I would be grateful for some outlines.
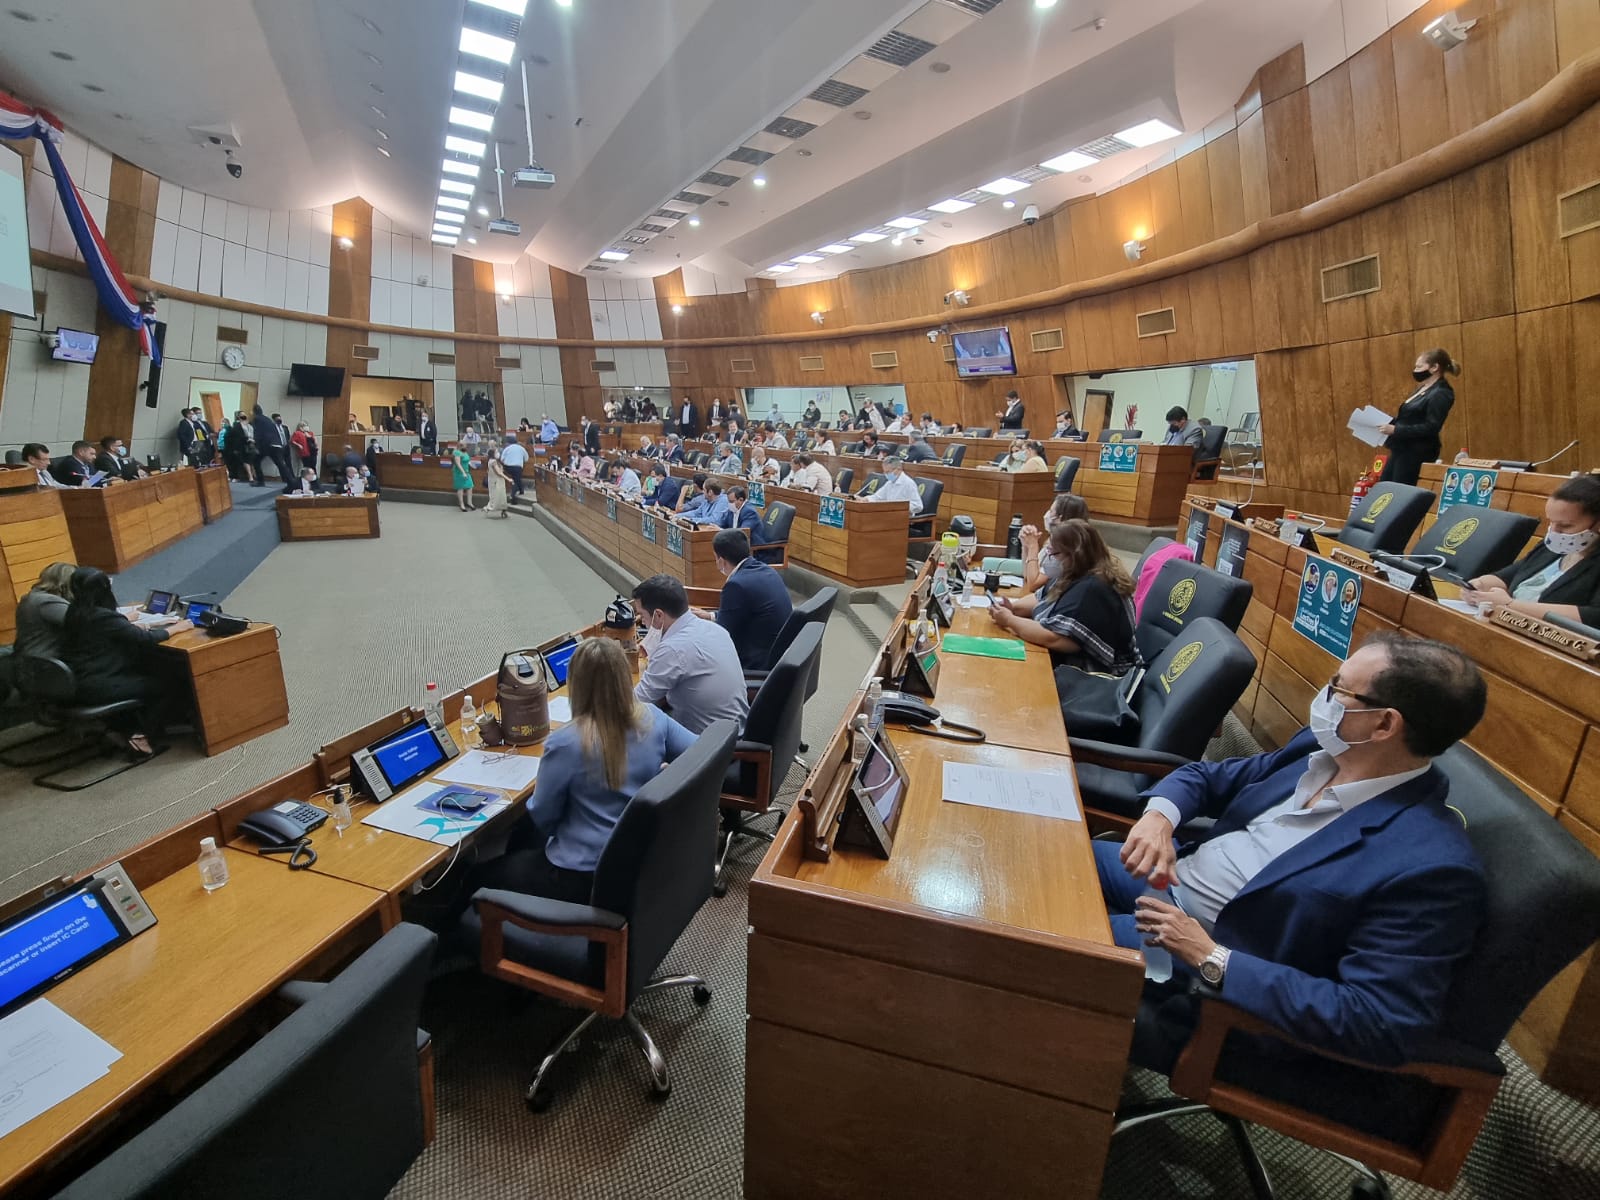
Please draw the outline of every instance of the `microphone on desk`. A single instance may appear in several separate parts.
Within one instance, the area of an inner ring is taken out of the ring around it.
[[[1529,462],[1514,460],[1499,460],[1498,466],[1503,469],[1527,471],[1547,464],[1562,456],[1568,451],[1581,444],[1581,439],[1575,438],[1564,447],[1545,459],[1534,462]]]
[[[206,591],[208,592],[180,595],[178,599],[180,603],[185,604],[195,601],[215,597],[219,594],[216,590]]]

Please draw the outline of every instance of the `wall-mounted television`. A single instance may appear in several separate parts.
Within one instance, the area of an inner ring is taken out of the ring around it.
[[[952,340],[958,376],[964,378],[1016,374],[1015,360],[1009,330],[1003,326],[988,329],[953,333]]]
[[[92,364],[95,359],[99,339],[96,334],[62,327],[55,331],[55,344],[52,350],[52,358],[59,361]]]
[[[287,388],[287,395],[326,398],[340,395],[344,386],[345,368],[303,364],[291,364]]]

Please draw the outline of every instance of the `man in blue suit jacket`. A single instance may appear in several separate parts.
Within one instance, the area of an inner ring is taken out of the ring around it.
[[[742,485],[734,485],[729,488],[727,494],[731,505],[720,521],[724,529],[744,530],[752,544],[756,542],[762,523],[762,516],[758,509],[748,501],[748,490]]]
[[[1146,790],[1147,808],[1123,845],[1093,844],[1117,944],[1161,946],[1171,954],[1176,978],[1187,983],[1196,972],[1220,997],[1311,1046],[1381,1065],[1401,1064],[1422,1054],[1439,1023],[1456,965],[1470,951],[1485,911],[1485,878],[1457,813],[1447,806],[1448,781],[1431,760],[1469,732],[1483,715],[1486,689],[1476,667],[1458,649],[1441,643],[1380,633],[1347,659],[1311,705],[1311,724],[1276,753],[1182,767]],[[1174,844],[1174,831],[1197,817],[1213,817],[1216,825],[1192,843]]]
[[[715,619],[729,634],[738,652],[741,664],[747,670],[763,670],[768,667],[773,645],[792,611],[792,601],[781,577],[772,567],[752,557],[748,537],[741,530],[725,529],[713,538],[713,550],[719,571],[725,578]]]

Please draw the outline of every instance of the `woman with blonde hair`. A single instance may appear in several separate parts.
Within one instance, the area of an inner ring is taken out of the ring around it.
[[[527,806],[528,821],[513,834],[506,854],[478,871],[474,886],[501,888],[577,903],[588,903],[600,855],[633,795],[668,763],[691,747],[695,736],[659,709],[641,704],[634,698],[632,671],[619,641],[592,637],[581,642],[571,659],[568,680],[572,720],[547,738],[535,791]]]
[[[1048,649],[1055,664],[1120,675],[1141,662],[1134,638],[1135,620],[1132,603],[1134,582],[1127,568],[1112,553],[1097,530],[1085,520],[1073,519],[1057,523],[1050,532],[1050,551],[1060,571],[1040,594],[996,599],[990,611],[993,623],[1029,643]]]
[[[71,580],[76,567],[73,563],[57,562],[45,567],[32,589],[18,602],[15,613],[16,625],[14,655],[59,659],[61,655],[62,630],[71,598]]]
[[[497,447],[490,447],[486,456],[486,481],[489,498],[484,510],[486,515],[498,519],[509,519],[508,482],[509,478]]]

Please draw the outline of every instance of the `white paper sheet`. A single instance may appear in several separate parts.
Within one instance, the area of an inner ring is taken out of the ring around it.
[[[1475,617],[1479,615],[1478,604],[1452,599],[1441,598],[1438,602],[1441,606],[1463,614]]]
[[[448,815],[418,807],[420,803],[447,789],[431,783],[410,789],[364,816],[361,823],[442,845],[453,845],[509,806],[509,801],[494,802],[471,814]]]
[[[111,1063],[121,1058],[123,1054],[46,999],[38,999],[0,1020],[0,1139],[107,1074]]]
[[[570,699],[564,695],[550,698],[548,707],[550,720],[555,723],[567,724],[571,722],[572,716]]]
[[[946,801],[1066,820],[1081,820],[1081,812],[1070,774],[1045,771],[1025,771],[946,761],[943,765],[943,797]]]
[[[1346,427],[1358,440],[1375,447],[1382,445],[1388,436],[1378,431],[1381,426],[1392,423],[1392,418],[1372,405],[1367,405],[1352,411]]]
[[[519,791],[531,785],[537,776],[540,759],[526,755],[479,750],[472,750],[463,754],[435,772],[433,778],[470,786],[509,791]]]
[[[984,593],[967,593],[960,598],[961,606],[967,608],[988,608],[992,606],[992,600]]]

